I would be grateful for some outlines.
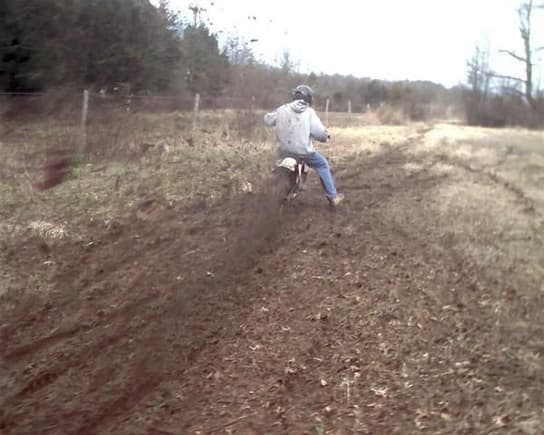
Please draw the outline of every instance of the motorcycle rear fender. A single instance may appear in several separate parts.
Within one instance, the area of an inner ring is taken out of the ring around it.
[[[285,168],[291,171],[296,171],[297,165],[297,160],[294,158],[290,157],[286,157],[282,159],[281,159],[276,162],[276,166],[279,167]]]
[[[286,157],[276,161],[276,166],[279,167],[285,168],[293,172],[297,171],[297,167],[298,163],[297,159],[296,159],[292,157]],[[304,164],[303,167],[303,171],[305,174],[309,170],[308,166]]]

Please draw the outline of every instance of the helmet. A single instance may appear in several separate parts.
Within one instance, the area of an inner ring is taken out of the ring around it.
[[[303,100],[310,105],[312,105],[314,92],[313,91],[309,86],[305,85],[298,85],[292,92],[293,100]]]

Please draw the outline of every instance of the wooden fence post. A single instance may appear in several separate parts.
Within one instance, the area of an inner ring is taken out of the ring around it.
[[[200,95],[201,94],[197,93],[195,94],[193,112],[192,129],[195,130],[197,126],[197,122],[199,109],[200,101]]]
[[[352,113],[352,105],[351,100],[348,100],[348,113]]]
[[[325,113],[326,111],[325,120],[325,124],[328,125],[329,108],[330,104],[330,100],[328,97],[326,100]]]
[[[83,100],[81,116],[80,131],[80,135],[79,146],[77,152],[77,158],[80,159],[82,158],[84,150],[86,149],[87,141],[87,130],[86,132],[87,122],[88,111],[89,93],[86,89],[83,92]]]

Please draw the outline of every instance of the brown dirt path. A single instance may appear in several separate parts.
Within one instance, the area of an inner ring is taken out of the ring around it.
[[[448,178],[424,171],[408,175],[404,169],[409,141],[372,157],[356,156],[342,161],[335,175],[348,200],[336,213],[327,208],[314,177],[310,189],[277,220],[257,194],[209,207],[195,203],[175,209],[159,199],[143,204],[137,213],[120,217],[106,228],[96,227],[92,245],[69,241],[50,249],[34,238],[25,239],[2,255],[5,263],[24,278],[24,270],[46,267],[49,293],[14,303],[6,297],[1,309],[0,434],[55,434],[112,433],[148,434],[235,433],[248,434],[391,433],[538,433],[543,408],[542,343],[538,338],[539,324],[531,323],[533,300],[511,286],[501,270],[483,268],[453,249],[452,239],[428,206],[433,200],[428,191]],[[511,328],[498,323],[496,309],[502,302],[518,308]]]

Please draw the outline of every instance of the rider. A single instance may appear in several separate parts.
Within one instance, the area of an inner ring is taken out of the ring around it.
[[[327,198],[332,206],[337,206],[344,198],[343,194],[337,193],[328,161],[324,156],[315,150],[313,143],[314,139],[321,142],[327,142],[330,136],[312,107],[313,97],[313,91],[308,85],[299,85],[292,92],[292,101],[279,107],[274,111],[266,114],[264,118],[266,126],[275,127],[279,147],[278,152],[280,156],[293,156],[302,158],[307,165],[317,171]]]

